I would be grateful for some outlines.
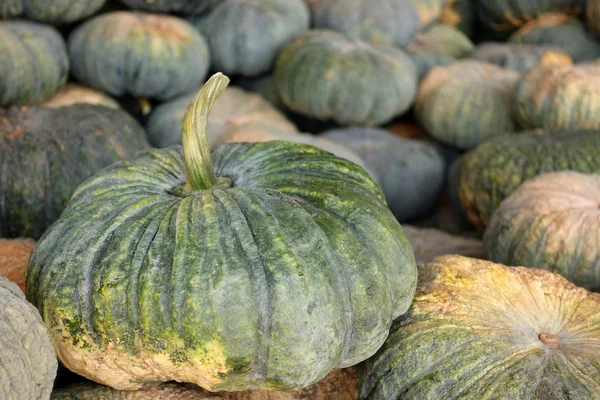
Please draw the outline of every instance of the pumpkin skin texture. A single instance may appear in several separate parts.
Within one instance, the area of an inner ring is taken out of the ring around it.
[[[93,89],[74,83],[67,83],[49,100],[42,104],[44,107],[55,108],[69,106],[77,104],[90,104],[103,106],[115,109],[119,109],[120,107],[119,103],[108,95]]]
[[[106,0],[78,0],[74,1],[60,0],[0,0],[0,19],[12,18],[20,16],[32,20],[56,25],[61,24],[71,23],[87,17],[98,11],[104,4]]]
[[[140,10],[157,13],[176,13],[186,15],[197,15],[202,13],[209,9],[212,6],[220,3],[224,0],[154,0],[150,1],[146,0],[120,0],[120,2],[135,10]]]
[[[530,44],[485,42],[478,45],[471,56],[474,59],[494,64],[504,68],[512,69],[521,73],[526,72],[535,67],[546,57],[551,53],[555,53],[565,58],[570,57],[557,46],[547,46]]]
[[[385,46],[374,46],[362,41],[348,39],[339,33],[323,30],[313,30],[298,37],[283,48],[277,62],[274,75],[279,95],[284,104],[293,111],[320,120],[333,120],[342,125],[377,125],[385,123],[408,110],[412,104],[416,93],[417,79],[417,71],[412,61],[402,50]]]
[[[512,97],[515,86],[520,76],[516,71],[501,68],[492,64],[473,60],[462,60],[449,65],[432,69],[421,82],[415,106],[415,115],[429,134],[441,142],[460,149],[470,149],[496,134],[516,130],[512,117]]]
[[[137,151],[148,147],[143,130],[133,118],[121,111],[93,105],[76,105],[54,109],[42,107],[0,109],[0,165],[0,174],[3,178],[0,187],[0,237],[24,237],[39,238],[46,228],[59,217],[77,186],[98,170],[117,160],[130,157]]]
[[[24,399],[49,400],[58,366],[54,350],[47,329],[42,320],[39,313],[32,304],[26,301],[25,296],[18,286],[4,277],[0,277],[0,393],[5,400],[20,400]]]
[[[359,369],[359,398],[363,400],[396,399],[453,399],[480,400],[597,399],[600,395],[600,295],[575,286],[562,277],[544,270],[512,267],[460,256],[442,256],[419,268],[418,293],[408,313],[396,321],[388,339],[382,349]]]
[[[25,292],[25,284],[29,261],[30,256],[35,246],[35,241],[27,238],[20,238],[10,240],[0,239],[0,274],[18,285],[21,291]]]
[[[215,104],[208,121],[208,136],[210,147],[214,147],[219,137],[231,129],[240,128],[251,123],[256,128],[259,124],[267,131],[272,129],[281,132],[297,132],[297,128],[285,116],[259,95],[232,86],[227,88]],[[187,108],[197,93],[189,93],[173,100],[162,104],[155,108],[150,115],[146,124],[147,133],[150,143],[155,147],[161,148],[176,144],[181,144],[181,124]]]
[[[4,61],[0,65],[0,106],[19,105],[32,105],[41,103],[54,95],[66,82],[69,72],[69,61],[65,44],[59,33],[52,27],[36,23],[16,20],[18,21],[0,21],[0,52]]]
[[[445,163],[443,157],[434,145],[419,140],[405,139],[395,136],[384,130],[375,128],[358,127],[326,131],[323,136],[329,139],[339,142],[352,150],[362,158],[375,179],[379,182],[386,197],[388,205],[398,220],[402,222],[416,218],[430,211],[442,191],[445,178]]]
[[[587,23],[590,30],[596,33],[600,33],[600,0],[588,0],[588,3],[586,11]]]
[[[308,9],[303,0],[224,0],[209,12],[189,20],[207,39],[210,50],[212,62],[212,69],[231,75],[256,76],[267,72],[272,69],[277,53],[286,42],[309,29],[310,22]]]
[[[207,73],[210,62],[209,51],[205,39],[188,23],[175,17],[123,11],[117,11],[100,15],[86,22],[74,30],[69,37],[69,52],[74,76],[84,84],[115,96],[127,94],[138,97],[146,97],[167,100],[201,85]]]
[[[502,135],[485,142],[476,149],[463,156],[460,167],[459,197],[462,205],[470,221],[482,232],[489,222],[494,211],[499,207],[501,202],[509,196],[525,181],[545,173],[571,170],[586,173],[600,173],[600,131],[570,130],[544,131],[524,131],[518,135],[512,134]]]
[[[120,390],[140,388],[144,383],[174,381],[193,383],[212,391],[234,391],[251,389],[296,390],[317,382],[335,368],[351,366],[371,356],[385,340],[392,320],[407,310],[416,287],[416,269],[411,248],[401,228],[385,204],[380,187],[361,167],[312,146],[290,142],[238,143],[222,145],[210,154],[206,129],[208,111],[229,80],[220,73],[210,79],[186,111],[182,128],[183,147],[146,151],[131,162],[114,163],[80,186],[63,214],[38,243],[31,259],[26,290],[47,322],[61,361],[73,372]]]
[[[561,275],[577,285],[592,290],[600,291],[600,190],[600,174],[585,174],[567,171],[542,175],[527,181],[502,203],[494,213],[484,237],[486,253],[490,260],[508,265],[521,265],[526,267],[545,269]]]
[[[514,98],[514,117],[522,128],[536,128],[559,129],[563,128],[600,129],[600,63],[571,65],[567,64],[541,64],[522,77],[516,88]]]
[[[201,399],[206,400],[219,400],[222,398],[206,392],[199,388],[192,385],[166,384],[145,387],[136,391],[120,391],[104,386],[92,383],[78,383],[52,392],[51,400],[197,400]]]

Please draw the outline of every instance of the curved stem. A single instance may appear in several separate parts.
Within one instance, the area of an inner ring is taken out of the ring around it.
[[[184,168],[186,180],[186,188],[193,191],[210,189],[216,182],[216,177],[213,169],[209,144],[208,139],[207,126],[208,116],[212,107],[219,96],[229,84],[229,78],[221,73],[215,73],[205,84],[201,90],[188,107],[183,118],[182,129],[182,136],[184,163]]]

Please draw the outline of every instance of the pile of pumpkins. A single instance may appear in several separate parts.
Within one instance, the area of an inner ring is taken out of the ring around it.
[[[0,400],[122,399],[347,400],[429,399],[599,399],[600,391],[600,0],[0,0]]]

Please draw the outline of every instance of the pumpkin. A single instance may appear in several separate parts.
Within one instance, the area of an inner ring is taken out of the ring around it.
[[[262,125],[265,130],[273,129],[279,132],[297,132],[297,128],[280,112],[261,96],[233,86],[227,88],[217,101],[208,120],[208,134],[209,146],[214,147],[219,136],[232,129],[240,128],[247,124]],[[161,148],[176,144],[181,144],[181,125],[186,109],[197,93],[189,93],[157,106],[150,115],[146,124],[147,134],[150,142],[153,146]]]
[[[206,75],[210,62],[209,51],[204,38],[188,23],[172,16],[121,11],[117,11],[100,15],[77,27],[69,36],[69,52],[73,73],[78,80],[92,88],[104,91],[115,96],[129,94],[138,97],[146,97],[167,100],[201,85]]]
[[[600,33],[600,0],[588,0],[587,11],[586,15],[587,17],[587,22],[590,29],[591,30],[596,33]]]
[[[546,399],[597,399],[600,394],[600,294],[589,292],[548,271],[518,267],[513,268],[491,262],[458,256],[442,256],[419,268],[418,293],[408,313],[397,320],[383,348],[360,369],[359,398],[363,400],[396,399],[472,399],[483,400],[500,399],[523,400]]]
[[[552,52],[565,58],[570,57],[562,50],[556,46],[513,43],[483,42],[477,46],[471,56],[471,58],[493,64],[523,73],[528,71],[539,64],[545,57],[549,57]]]
[[[407,54],[411,57],[417,68],[420,79],[426,75],[433,67],[437,66],[450,64],[458,59],[466,57],[472,53],[474,46],[470,39],[460,31],[448,25],[440,24],[435,24],[422,33],[416,36],[415,41],[406,48]]]
[[[42,320],[38,311],[28,302],[18,286],[4,277],[0,277],[0,392],[6,400],[36,399],[45,400],[49,399],[58,366],[54,350],[47,329]]]
[[[455,27],[464,33],[469,37],[473,35],[475,19],[474,3],[473,0],[447,0],[441,16],[439,22],[445,24]]]
[[[409,225],[403,225],[403,228],[413,248],[417,264],[420,265],[431,262],[432,260],[441,255],[451,254],[477,258],[483,258],[484,254],[484,249],[481,240],[448,233],[438,229],[430,228],[422,228]]]
[[[600,214],[600,174],[585,174],[569,171],[544,174],[527,181],[501,203],[499,208],[495,211],[485,233],[484,239],[486,254],[490,260],[509,265],[521,265],[526,267],[546,269],[561,275],[577,285],[593,290],[600,290],[600,226],[597,221]]]
[[[536,130],[515,134],[505,134],[489,140],[463,157],[460,168],[459,196],[462,205],[470,221],[482,232],[489,222],[493,213],[504,199],[511,195],[517,188],[527,180],[548,172],[571,170],[586,173],[600,173],[600,131],[572,130],[560,130],[550,131]]]
[[[313,30],[298,37],[284,47],[277,61],[274,75],[279,95],[284,104],[293,111],[320,120],[332,120],[343,125],[377,125],[385,123],[407,111],[411,107],[416,93],[417,75],[415,66],[408,56],[400,49],[384,46],[374,46],[362,41],[349,39],[336,32],[324,30]]]
[[[4,239],[0,239],[0,274],[18,285],[21,290],[25,293],[25,284],[29,261],[30,256],[35,246],[35,241],[27,238],[19,238],[10,240]]]
[[[433,68],[420,83],[415,106],[415,116],[431,136],[444,143],[460,149],[471,149],[494,135],[516,129],[512,116],[512,94],[520,75],[515,71],[502,68],[492,64],[473,60],[462,60],[449,65]]]
[[[256,78],[242,78],[238,79],[237,84],[245,90],[256,93],[268,101],[277,109],[283,112],[286,112],[286,107],[281,100],[277,91],[274,78],[272,74],[270,74]]]
[[[514,116],[521,127],[525,128],[570,129],[568,128],[600,129],[600,63],[580,64],[575,65],[562,63],[543,63],[529,72],[518,82],[514,97]]]
[[[401,227],[386,206],[380,187],[361,167],[310,145],[278,141],[225,144],[210,154],[206,126],[209,109],[229,80],[219,73],[209,80],[191,104],[183,120],[183,147],[146,151],[130,162],[116,163],[92,177],[78,188],[60,219],[44,234],[31,258],[26,290],[47,322],[61,361],[71,370],[89,379],[122,390],[136,389],[147,383],[174,381],[193,383],[211,391],[235,391],[251,389],[297,390],[319,381],[335,368],[349,367],[371,356],[385,340],[392,320],[406,311],[414,294],[416,275],[414,257]]]
[[[39,104],[53,96],[66,82],[69,72],[69,62],[65,43],[56,29],[52,27],[32,22],[20,21],[0,21],[0,51],[3,61],[0,65],[0,106]]]
[[[0,6],[0,19],[11,18],[21,16],[33,20],[53,24],[62,24],[71,23],[87,17],[100,10],[106,0],[7,0],[3,0]]]
[[[364,160],[369,171],[373,172],[373,177],[379,182],[386,197],[389,207],[400,222],[416,218],[430,211],[437,199],[443,188],[445,177],[445,161],[435,145],[418,140],[399,138],[382,129],[363,127],[337,129],[327,131],[322,135],[326,138],[339,142],[353,151]]]
[[[210,50],[213,69],[232,75],[255,76],[265,73],[272,69],[277,54],[283,45],[291,39],[308,30],[310,24],[308,8],[303,0],[224,0],[209,12],[189,20],[207,39]]]
[[[566,53],[576,62],[591,61],[600,58],[600,45],[595,39],[590,32],[586,31],[585,27],[581,21],[575,18],[562,14],[551,13],[543,16],[536,20],[532,21],[510,36],[509,41],[513,43],[520,43],[538,45],[548,45],[560,47]]]
[[[52,108],[63,107],[78,104],[88,104],[99,105],[115,109],[119,109],[120,107],[119,103],[109,96],[96,90],[74,83],[66,83],[53,97],[41,105]]]
[[[225,0],[120,0],[120,2],[133,9],[157,13],[177,13],[187,15],[196,15],[206,11],[211,7]]]
[[[410,2],[416,10],[422,27],[427,27],[431,24],[437,22],[441,16],[448,0],[409,0]]]
[[[42,107],[0,109],[0,174],[2,181],[0,188],[0,237],[24,237],[39,238],[46,228],[59,217],[77,186],[98,170],[117,160],[131,157],[136,151],[148,147],[143,130],[134,119],[122,111],[99,106],[87,105],[76,105],[54,109]]]
[[[171,383],[156,385],[151,385],[135,391],[120,391],[104,386],[92,383],[77,383],[64,388],[56,390],[52,393],[51,400],[197,400],[201,399],[206,400],[220,400],[221,398],[216,395],[207,393],[196,386],[190,385],[182,385]]]

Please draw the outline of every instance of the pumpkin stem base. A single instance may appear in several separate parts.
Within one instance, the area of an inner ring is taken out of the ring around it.
[[[538,336],[539,340],[546,345],[550,347],[555,347],[559,345],[560,343],[560,339],[554,335],[553,334],[545,333],[540,333]]]

